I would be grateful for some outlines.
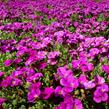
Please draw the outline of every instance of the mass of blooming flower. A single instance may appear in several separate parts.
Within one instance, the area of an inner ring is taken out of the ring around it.
[[[109,109],[109,0],[5,0],[0,2],[0,109]]]

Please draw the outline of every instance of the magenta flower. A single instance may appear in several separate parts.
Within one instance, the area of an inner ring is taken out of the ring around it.
[[[85,88],[86,89],[91,89],[95,87],[97,85],[93,82],[95,81],[90,81],[83,83],[83,85]]]
[[[69,70],[67,66],[63,66],[65,67],[59,67],[57,70],[57,75],[61,78],[65,78],[69,76],[69,75],[73,75],[73,72],[70,70]]]
[[[74,104],[74,100],[72,96],[67,96],[65,97],[63,102],[61,102],[59,106],[55,107],[55,109],[73,109]]]
[[[55,52],[50,52],[48,56],[48,59],[53,59],[59,56],[60,54],[60,52],[58,51],[53,51]]]
[[[55,107],[55,109],[83,109],[83,107],[82,103],[79,99],[75,99],[71,96],[67,96],[65,97],[63,102],[61,102],[59,106]]]
[[[94,97],[93,98],[96,103],[99,103],[103,101],[104,102],[108,100],[108,96],[107,92],[109,91],[109,88],[107,84],[103,84],[103,85],[97,87],[94,93]]]
[[[26,76],[28,77],[33,75],[34,73],[35,75],[35,70],[33,68],[25,67],[23,68],[25,69],[21,69],[25,72],[26,72]]]
[[[10,85],[11,87],[18,86],[22,85],[22,80],[21,80],[17,78],[12,77],[12,79]]]
[[[46,87],[41,93],[42,98],[45,99],[49,99],[54,92],[54,89],[51,87]]]
[[[102,71],[107,72],[105,73],[109,74],[109,65],[102,65]]]
[[[15,65],[16,64],[18,64],[23,60],[18,58],[14,60]]]
[[[60,96],[65,97],[67,94],[68,93],[65,88],[60,87],[62,86],[57,86],[55,90],[55,95],[56,97]]]
[[[5,98],[0,98],[0,105],[1,105],[7,100]]]
[[[0,72],[0,77],[2,77],[5,73],[4,72]]]
[[[30,87],[29,86],[29,91],[34,90],[41,87],[41,82],[36,82],[38,83],[32,83]]]
[[[64,85],[64,89],[65,88],[67,92],[71,92],[76,88],[77,88],[79,84],[77,78],[74,77],[70,75],[71,76],[66,77],[68,78],[62,78],[60,81],[60,83],[63,87]]]
[[[97,48],[94,48],[90,49],[90,54],[89,52],[91,58],[92,57],[93,57],[99,54],[100,50]]]
[[[73,60],[72,63],[73,68],[77,70],[78,69],[80,65],[80,61],[78,60]]]
[[[32,86],[29,87],[29,91],[27,96],[28,100],[28,101],[33,103],[34,101],[38,99],[41,93],[40,86],[41,88],[41,83],[39,82],[35,83],[30,85]]]
[[[83,74],[80,75],[78,81],[79,79],[80,84],[84,84],[84,83],[88,82],[87,77]]]
[[[16,70],[12,72],[11,75],[11,76],[16,77],[24,77],[24,72],[20,70]]]
[[[25,66],[31,65],[32,63],[36,62],[36,57],[34,56],[30,56],[25,63]]]
[[[77,69],[81,69],[82,72],[88,72],[93,70],[94,68],[93,64],[92,63],[88,63],[86,59],[86,57],[82,56],[82,58],[81,56],[79,60],[73,60],[72,63],[73,68],[77,70]],[[82,54],[81,53],[81,55],[82,55]]]
[[[47,62],[52,65],[55,65],[57,62],[57,58],[59,57],[60,53],[61,52],[55,51],[54,52],[50,52],[48,55],[48,61]]]
[[[38,88],[36,89],[31,89],[31,91],[29,91],[27,96],[28,100],[28,101],[33,103],[36,99],[38,99],[41,93],[40,89]]]
[[[1,86],[6,88],[6,87],[10,86],[12,79],[12,77],[10,76],[8,76],[1,82]]]
[[[28,51],[27,47],[19,46],[17,47],[18,51],[16,54],[17,57],[19,57],[23,55],[27,52],[28,52]]]
[[[76,99],[74,100],[74,104],[73,108],[76,109],[83,109],[83,107],[82,103],[79,99]]]
[[[96,76],[95,76],[94,80],[95,84],[100,85],[104,84],[105,83],[105,79],[102,77],[98,75]]]
[[[39,51],[37,54],[37,60],[42,60],[46,58],[47,52],[45,51]]]
[[[4,65],[8,67],[9,66],[13,63],[13,60],[9,59],[5,61],[4,64]]]
[[[39,78],[43,76],[43,74],[41,73],[37,73],[33,75],[28,77],[27,76],[27,80],[26,78],[27,82],[34,82],[39,79]]]
[[[47,63],[45,62],[40,62],[38,66],[38,69],[44,69],[47,65]]]
[[[95,68],[94,67],[92,63],[86,63],[88,64],[84,64],[80,66],[80,69],[83,71],[81,72],[86,72],[91,71]]]

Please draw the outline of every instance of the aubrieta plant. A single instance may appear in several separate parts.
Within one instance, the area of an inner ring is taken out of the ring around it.
[[[109,109],[109,0],[8,0],[0,2],[0,109]]]

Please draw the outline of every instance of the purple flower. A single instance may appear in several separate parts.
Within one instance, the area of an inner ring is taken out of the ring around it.
[[[16,70],[12,72],[11,75],[11,76],[16,77],[24,77],[24,73],[23,75],[24,72],[20,70]]]
[[[16,54],[17,57],[19,57],[23,55],[27,52],[28,52],[28,51],[27,47],[19,46],[17,47],[18,51]]]
[[[48,55],[48,61],[47,62],[52,65],[55,65],[57,62],[57,58],[59,57],[60,53],[61,52],[55,51],[54,52],[50,52]]]
[[[59,32],[55,32],[54,35],[56,37],[56,41],[59,43],[62,43],[63,42],[63,38],[62,38],[65,33],[64,31],[57,31]]]
[[[94,57],[94,56],[99,54],[100,50],[97,48],[93,48],[91,49],[90,50],[90,54],[89,52],[90,56],[90,57]]]
[[[80,61],[78,60],[73,60],[72,63],[73,68],[77,70],[78,69],[80,65]]]
[[[27,80],[26,78],[27,82],[34,82],[39,79],[39,78],[43,76],[43,74],[41,73],[37,73],[33,75],[28,77],[27,76]]]
[[[46,58],[47,52],[45,51],[39,51],[37,54],[37,60],[42,60]]]
[[[13,63],[13,62],[14,61],[9,59],[5,61],[4,64],[4,65],[8,67],[9,66]]]
[[[32,83],[30,87],[29,86],[29,91],[34,90],[41,87],[41,82],[36,82],[38,83]]]
[[[46,87],[41,93],[42,98],[45,99],[49,99],[54,92],[54,89],[51,87]]]
[[[5,98],[0,98],[0,105],[1,105],[7,100]]]
[[[1,83],[1,86],[6,88],[7,87],[11,84],[12,78],[11,76],[7,76]]]
[[[63,78],[60,80],[60,84],[65,87],[65,88],[67,92],[71,92],[76,88],[77,88],[79,84],[77,78],[74,77],[70,75],[71,76],[66,77],[68,78]]]
[[[33,68],[25,67],[24,68],[24,72],[26,72],[26,76],[28,77],[33,75],[34,73],[35,75],[35,70]]]
[[[34,56],[30,56],[25,63],[25,67],[26,66],[30,65],[36,61],[36,57]]]
[[[4,72],[0,72],[0,77],[2,77],[5,73]]]
[[[80,75],[78,81],[79,79],[80,84],[84,84],[84,83],[88,82],[88,81],[85,75],[83,74]]]
[[[67,66],[63,66],[65,67],[59,67],[57,70],[57,75],[61,78],[65,78],[69,76],[69,75],[73,75],[73,72],[70,70],[69,70]]]
[[[60,87],[62,86],[57,86],[55,90],[55,95],[56,97],[60,96],[65,97],[67,94],[68,93],[65,89],[65,88]]]
[[[104,84],[105,83],[105,79],[102,77],[98,75],[97,76],[96,75],[94,79],[95,83],[95,84],[100,85]]]
[[[23,59],[18,59],[18,58],[14,60],[15,65],[16,64],[19,64],[22,60]]]
[[[102,71],[107,72],[105,73],[109,74],[109,65],[102,65]]]
[[[55,107],[55,109],[73,109],[74,103],[73,97],[71,96],[67,96],[65,97],[63,102],[61,102],[59,106]]]
[[[38,66],[38,69],[44,69],[47,65],[47,63],[45,62],[40,62]]]
[[[75,99],[71,96],[70,95],[65,97],[63,102],[61,102],[59,106],[55,107],[55,109],[83,109],[83,107],[82,103],[79,99]]]
[[[50,52],[48,56],[48,59],[52,59],[57,57],[61,54],[60,53],[59,51],[53,51],[55,52]]]
[[[83,73],[84,72],[88,72],[93,70],[94,68],[93,64],[92,63],[88,63],[86,59],[87,58],[83,56],[82,58],[81,56],[79,60],[73,60],[72,63],[73,68],[77,70],[77,69],[81,69]]]
[[[108,100],[108,96],[107,92],[109,91],[108,85],[107,84],[103,84],[103,85],[97,87],[94,93],[94,97],[93,98],[96,103],[99,103],[103,101],[104,102]]]
[[[88,64],[84,64],[80,66],[80,69],[83,71],[81,72],[86,72],[91,71],[95,68],[94,67],[92,63],[86,63]]]
[[[95,87],[97,85],[93,82],[95,81],[90,81],[83,83],[83,85],[85,88],[86,89],[91,89]]]
[[[76,99],[74,100],[74,104],[73,108],[76,109],[83,109],[83,107],[82,103],[79,99]]]
[[[28,101],[33,103],[36,99],[38,99],[41,93],[40,86],[41,88],[41,83],[39,82],[35,83],[30,85],[32,86],[29,87],[29,91],[27,96],[28,100]]]
[[[29,91],[27,96],[28,100],[28,101],[33,103],[36,99],[38,99],[41,93],[40,89],[38,88],[36,89],[31,89],[31,91]]]
[[[22,80],[21,80],[17,78],[12,77],[12,79],[10,85],[11,87],[18,86],[22,85]]]

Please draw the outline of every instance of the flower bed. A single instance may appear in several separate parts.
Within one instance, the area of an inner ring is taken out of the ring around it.
[[[108,109],[109,99],[109,0],[102,0],[96,1],[92,0],[86,1],[88,0],[18,0],[14,1],[10,0],[8,1],[0,3],[0,79],[0,108],[7,109]]]

